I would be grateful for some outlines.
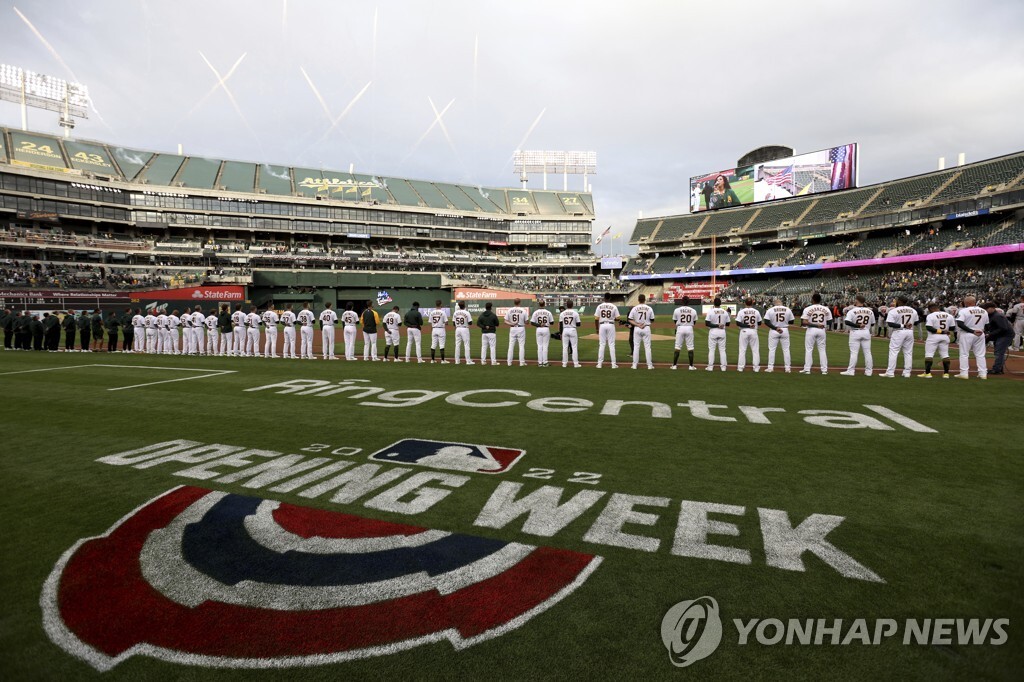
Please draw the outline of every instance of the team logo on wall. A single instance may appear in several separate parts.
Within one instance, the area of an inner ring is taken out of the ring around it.
[[[393,301],[392,297],[390,295],[387,291],[381,291],[377,292],[377,302],[378,306],[382,306]]]
[[[369,460],[418,465],[438,469],[491,474],[504,473],[526,454],[526,450],[490,446],[417,439],[404,439],[370,455]]]
[[[137,654],[183,664],[245,668],[273,668],[318,665],[387,654],[446,639],[458,650],[516,629],[578,588],[598,566],[602,558],[586,554],[385,522],[194,487],[178,487],[143,505],[100,536],[79,541],[61,557],[45,584],[41,598],[45,631],[56,644],[102,672]]]

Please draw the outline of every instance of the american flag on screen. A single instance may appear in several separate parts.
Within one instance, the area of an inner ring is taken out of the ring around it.
[[[836,190],[850,188],[853,184],[853,171],[854,155],[853,144],[833,148],[830,150],[829,159],[833,166],[831,180],[831,189]]]
[[[770,185],[778,186],[787,183],[791,183],[793,179],[793,166],[791,165],[776,174],[766,177],[766,182]]]

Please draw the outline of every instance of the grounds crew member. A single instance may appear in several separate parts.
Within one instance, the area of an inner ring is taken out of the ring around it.
[[[77,323],[79,334],[79,343],[83,352],[90,352],[91,332],[91,321],[89,316],[84,309],[77,319]]]
[[[103,321],[101,311],[96,309],[91,318],[91,323],[92,343],[98,347],[94,350],[102,350],[102,345],[104,333],[103,330]]]
[[[986,340],[993,343],[994,355],[994,362],[990,374],[1000,375],[1004,374],[1006,355],[1014,337],[1013,327],[1003,313],[998,310],[996,304],[991,301],[982,306],[988,311],[989,323],[986,327]]]
[[[45,329],[43,323],[35,313],[30,319],[30,327],[33,343],[33,350],[40,351],[44,350],[43,346]],[[44,314],[48,316],[48,313]]]
[[[108,337],[107,352],[112,353],[117,351],[118,341],[118,329],[120,325],[120,319],[118,313],[111,311],[106,314],[105,325]]]
[[[16,316],[14,312],[11,308],[6,308],[0,315],[0,327],[4,332],[4,346],[5,350],[9,350],[13,349],[14,323]]]
[[[132,352],[134,345],[134,328],[132,324],[133,313],[131,307],[126,307],[120,318],[120,322],[123,330],[122,343],[122,352]]]
[[[422,357],[421,342],[421,328],[424,323],[422,315],[419,310],[419,303],[414,301],[411,308],[404,316],[403,322],[407,329],[407,341],[405,357],[406,362],[410,362],[410,353],[414,346],[418,363],[423,363]]]
[[[55,311],[43,317],[43,321],[44,329],[44,344],[47,351],[57,351],[59,348],[60,334],[61,328],[58,313]]]
[[[485,305],[485,310],[477,318],[476,323],[481,329],[482,333],[481,352],[481,364],[486,364],[488,349],[490,349],[491,365],[497,365],[496,356],[496,330],[500,323],[499,319],[492,309],[492,303],[488,302]]]
[[[61,322],[61,326],[65,334],[65,352],[74,351],[76,332],[77,326],[75,312],[74,310],[68,310]]]

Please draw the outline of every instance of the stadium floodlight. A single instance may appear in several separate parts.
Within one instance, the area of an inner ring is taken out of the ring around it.
[[[0,64],[0,99],[21,104],[22,118],[22,130],[27,130],[27,107],[32,107],[61,113],[59,123],[65,130],[65,138],[75,125],[74,118],[88,118],[89,98],[87,87],[79,83],[69,82],[57,77],[37,73],[6,64]]]
[[[549,173],[563,173],[563,192],[568,190],[568,175],[582,175],[584,191],[588,191],[587,175],[596,174],[596,151],[528,151],[516,150],[513,157],[515,173],[519,174],[520,180],[525,188],[530,173],[541,173],[543,177],[543,189],[547,190],[547,175]]]

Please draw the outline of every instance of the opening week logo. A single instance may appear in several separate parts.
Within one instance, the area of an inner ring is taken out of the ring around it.
[[[138,654],[178,663],[220,667],[259,668],[318,665],[387,654],[446,639],[458,650],[516,629],[578,588],[601,563],[600,556],[392,523],[194,487],[178,487],[136,509],[101,536],[79,541],[61,557],[45,584],[41,600],[45,629],[53,642],[102,671]]]

